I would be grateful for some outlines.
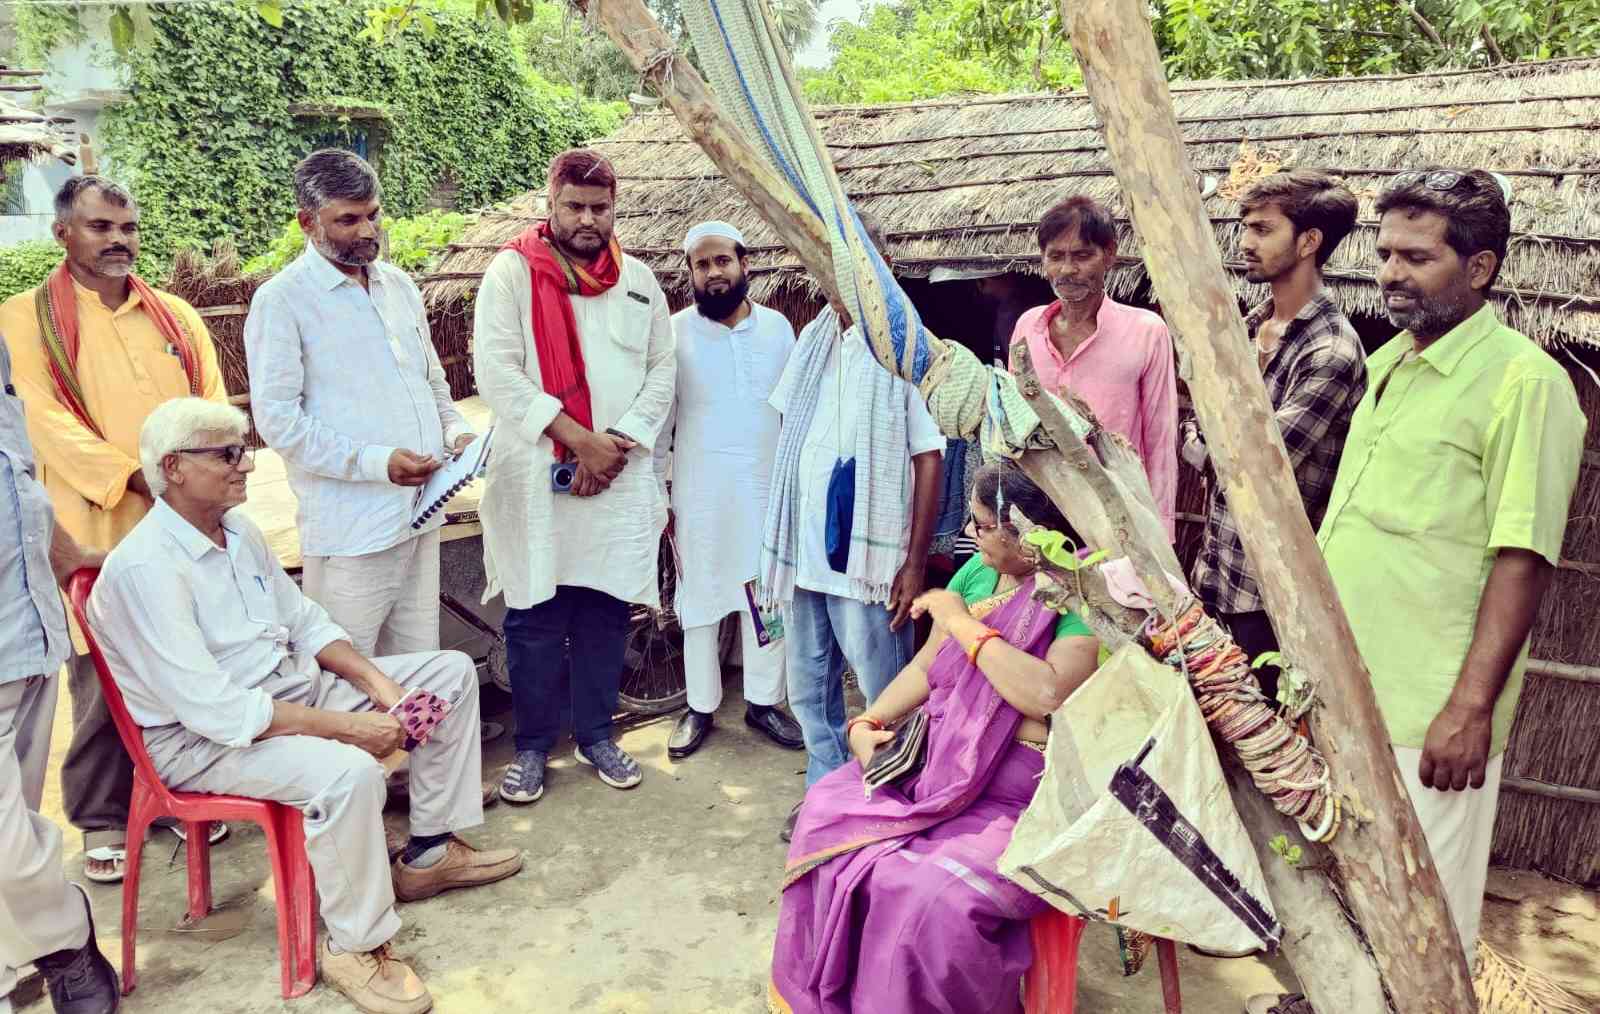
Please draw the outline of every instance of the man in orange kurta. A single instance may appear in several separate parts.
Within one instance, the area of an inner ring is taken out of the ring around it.
[[[71,177],[56,196],[54,234],[67,256],[41,288],[21,293],[0,304],[0,331],[13,359],[13,384],[26,405],[28,432],[58,523],[84,547],[107,552],[148,512],[153,502],[140,470],[137,437],[148,413],[173,397],[196,395],[219,401],[227,400],[214,346],[199,313],[178,297],[154,290],[131,272],[139,247],[137,206],[125,189],[101,176]],[[68,665],[75,731],[62,769],[64,814],[84,835],[87,877],[100,882],[120,881],[132,777],[131,763],[117,736],[80,637],[74,632],[77,654]]]

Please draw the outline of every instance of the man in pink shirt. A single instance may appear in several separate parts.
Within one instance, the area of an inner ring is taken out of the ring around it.
[[[1089,197],[1075,196],[1058,203],[1044,216],[1037,229],[1043,273],[1058,298],[1055,302],[1029,310],[1019,319],[1011,341],[1013,366],[1018,345],[1025,342],[1038,378],[1045,388],[1059,395],[1067,391],[1086,402],[1102,425],[1126,437],[1143,460],[1155,502],[1169,534],[1173,537],[1177,466],[1177,402],[1173,345],[1163,320],[1155,313],[1115,302],[1105,292],[1106,276],[1117,260],[1116,224],[1107,210]]]

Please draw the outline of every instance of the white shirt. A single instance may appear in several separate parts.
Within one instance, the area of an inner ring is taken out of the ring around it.
[[[666,521],[666,502],[652,465],[653,449],[672,402],[676,369],[672,328],[666,298],[645,264],[626,254],[618,283],[598,297],[570,296],[592,400],[594,430],[616,429],[637,442],[622,473],[599,496],[584,498],[551,492],[552,441],[544,432],[562,409],[561,400],[543,390],[531,317],[532,285],[528,264],[517,251],[504,250],[491,261],[476,297],[474,325],[474,368],[480,394],[493,411],[497,428],[480,508],[487,582],[484,601],[502,590],[510,608],[527,608],[550,599],[559,585],[584,586],[629,602],[658,607],[657,564],[660,536]]]
[[[783,314],[752,302],[750,314],[732,329],[703,315],[692,305],[672,317],[677,353],[677,383],[672,446],[672,503],[675,516],[675,536],[682,567],[678,576],[676,610],[684,628],[708,625],[745,606],[744,584],[756,575],[782,416],[768,403],[795,344],[795,332]],[[664,459],[668,442],[665,431],[658,448],[658,459]]]
[[[303,553],[312,556],[353,556],[382,551],[443,523],[443,512],[417,532],[409,528],[417,489],[390,484],[386,464],[397,447],[440,458],[458,436],[471,430],[451,400],[448,383],[433,345],[419,290],[403,271],[381,260],[368,265],[368,289],[346,275],[308,244],[303,254],[254,293],[244,330],[253,418],[263,441],[282,456],[298,505],[297,519]]]
[[[827,492],[836,461],[855,456],[857,415],[861,399],[861,382],[864,370],[881,370],[857,328],[852,326],[829,354],[810,427],[802,446],[799,468],[798,557],[796,561],[796,588],[850,598],[850,581],[846,574],[833,570],[828,561],[826,543]],[[917,454],[944,451],[947,443],[915,387],[896,377],[892,383],[904,401],[906,414],[907,453],[899,476],[882,476],[882,481],[899,481],[910,518],[915,489],[910,459]],[[902,556],[909,551],[909,523],[900,543]],[[776,392],[771,403],[782,414],[788,407]],[[788,387],[787,375],[779,384],[780,391]],[[792,359],[786,370],[794,369],[797,361]],[[842,376],[840,368],[840,348],[843,352]]]
[[[153,508],[107,557],[89,602],[88,619],[135,722],[147,729],[176,724],[224,746],[243,747],[254,741],[271,723],[274,697],[262,687],[289,658],[312,659],[329,644],[348,637],[320,606],[305,596],[277,562],[261,532],[242,510],[232,510],[223,519],[226,547],[219,547],[158,497]],[[313,662],[303,673],[308,686],[317,670]]]

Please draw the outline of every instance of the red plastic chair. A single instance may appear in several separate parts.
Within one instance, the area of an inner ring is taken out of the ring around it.
[[[1053,909],[1031,920],[1030,930],[1034,951],[1034,963],[1024,979],[1024,1014],[1074,1014],[1076,998],[1078,947],[1087,922],[1083,919]],[[1165,1014],[1182,1014],[1176,947],[1173,941],[1159,938],[1155,941],[1161,977]]]
[[[134,765],[134,780],[127,832],[127,857],[122,902],[122,992],[127,995],[136,987],[135,947],[142,848],[149,825],[157,818],[172,817],[185,823],[187,836],[188,906],[186,921],[200,920],[211,910],[210,821],[254,821],[265,831],[276,895],[282,995],[287,999],[305,995],[316,983],[315,887],[306,848],[301,812],[281,804],[247,797],[172,791],[163,785],[144,746],[141,728],[134,722],[86,619],[86,605],[99,570],[83,569],[73,575],[68,586],[72,610],[89,648],[104,696],[120,738]]]

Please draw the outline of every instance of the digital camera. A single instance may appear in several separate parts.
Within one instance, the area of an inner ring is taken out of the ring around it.
[[[556,493],[570,493],[575,479],[577,464],[573,462],[557,462],[551,465],[551,490]]]

